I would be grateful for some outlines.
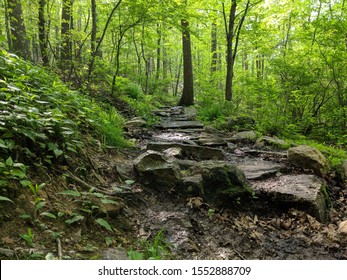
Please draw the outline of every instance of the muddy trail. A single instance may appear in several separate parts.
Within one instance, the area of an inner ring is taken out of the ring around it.
[[[338,230],[339,224],[347,218],[346,190],[333,184],[328,188],[333,202],[327,209],[327,214],[324,222],[315,213],[297,205],[284,204],[280,201],[270,201],[260,196],[232,199],[226,204],[216,206],[207,202],[196,192],[183,192],[177,187],[163,188],[150,184],[142,184],[141,178],[134,177],[139,183],[126,199],[128,207],[125,214],[137,237],[144,240],[152,238],[162,230],[171,246],[172,259],[236,259],[319,259],[324,260],[347,259],[347,243]],[[197,162],[212,159],[219,163],[224,162],[236,164],[241,168],[252,185],[268,186],[281,180],[290,185],[294,176],[314,176],[303,174],[287,162],[287,151],[261,145],[255,145],[253,141],[249,141],[249,135],[240,140],[234,133],[224,134],[211,128],[207,128],[195,119],[195,114],[180,107],[162,109],[156,113],[162,120],[154,130],[144,129],[142,120],[135,119],[128,123],[128,132],[135,140],[141,149],[140,154],[153,150],[169,152],[169,155],[178,158],[181,166],[190,166]],[[183,153],[178,147],[190,150]],[[217,154],[211,154],[206,148]],[[189,152],[199,150],[197,153]]]

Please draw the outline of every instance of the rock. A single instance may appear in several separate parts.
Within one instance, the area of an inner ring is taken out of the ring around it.
[[[147,121],[146,121],[143,119],[139,117],[136,117],[126,122],[125,125],[127,127],[137,127],[135,128],[143,127],[147,126]]]
[[[302,175],[285,175],[261,181],[253,182],[251,188],[257,193],[262,195],[270,201],[274,202],[278,206],[297,207],[308,212],[310,214],[323,222],[326,220],[326,198],[324,192],[325,185],[322,179],[314,175],[300,174]]]
[[[120,247],[118,248],[110,248],[103,252],[103,260],[128,260],[127,250],[121,247]]]
[[[173,147],[169,148],[163,151],[164,154],[169,157],[181,158],[182,157],[183,151],[181,148],[177,147]]]
[[[195,145],[179,143],[175,142],[149,142],[147,145],[147,149],[161,152],[169,148],[175,147],[177,148],[181,148],[183,152],[183,156],[197,160],[203,160],[207,159],[216,160],[221,160],[225,159],[223,151],[221,149]]]
[[[182,191],[189,194],[189,195],[196,196],[200,195],[203,191],[203,179],[201,174],[196,174],[196,175],[185,177],[181,185],[182,189]]]
[[[2,248],[0,248],[0,255],[7,256],[5,257],[11,258],[15,256],[15,251],[10,249]]]
[[[163,120],[158,126],[158,128],[167,129],[178,129],[197,128],[203,128],[203,124],[202,123],[198,121],[180,120],[173,120],[175,121],[169,120]]]
[[[207,203],[213,204],[217,206],[221,206],[226,203],[232,198],[242,196],[246,194],[250,194],[250,189],[245,177],[244,173],[235,165],[229,163],[207,162],[203,162],[193,168],[192,173],[196,175],[196,174],[200,174],[202,177],[202,185],[203,189],[201,194]]]
[[[339,224],[338,230],[338,233],[346,238],[347,238],[347,220],[343,221]]]
[[[285,141],[281,139],[275,138],[277,137],[262,136],[262,137],[258,139],[255,145],[257,146],[255,147],[260,147],[269,146],[281,149],[287,149],[290,145]]]
[[[189,120],[193,120],[195,119],[197,114],[197,110],[193,107],[184,107],[183,112],[184,116]]]
[[[115,167],[115,170],[119,178],[124,181],[127,180],[129,180],[133,178],[133,174],[134,170],[133,169],[133,165],[131,161],[126,161],[122,163],[118,163]]]
[[[199,145],[208,146],[223,146],[227,145],[227,141],[214,134],[202,133],[197,141]]]
[[[159,189],[165,189],[169,190],[174,187],[180,182],[181,182],[182,176],[178,163],[176,162],[174,158],[168,157],[161,153],[149,150],[137,157],[134,161],[134,167],[141,182],[146,183],[150,185]]]
[[[229,141],[233,143],[247,144],[251,144],[256,142],[257,136],[255,132],[253,131],[242,131],[232,136]]]
[[[328,171],[328,161],[325,157],[320,151],[315,148],[309,146],[303,145],[298,146],[288,150],[288,160],[293,164],[301,168],[313,170],[316,175],[321,176],[325,175]]]
[[[250,180],[254,180],[265,179],[274,176],[279,172],[285,169],[285,165],[281,164],[278,164],[271,161],[265,161],[257,159],[252,159],[252,161],[251,161],[236,165],[245,173],[246,179]]]

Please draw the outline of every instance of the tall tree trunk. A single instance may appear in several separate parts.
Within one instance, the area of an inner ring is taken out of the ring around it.
[[[96,48],[96,44],[97,26],[97,21],[96,0],[91,0],[91,5],[92,23],[91,40],[91,52],[94,53],[95,53]]]
[[[225,98],[228,102],[232,100],[232,87],[233,85],[234,67],[233,42],[234,34],[235,19],[236,15],[236,9],[237,5],[236,0],[232,0],[232,3],[229,14],[229,18],[228,27],[227,26],[226,16],[223,3],[223,12],[225,20],[225,24],[227,41],[227,68],[226,79]]]
[[[213,75],[217,70],[217,62],[218,58],[217,49],[217,25],[215,19],[212,24],[211,35],[211,73],[212,77]],[[213,80],[212,78],[211,80]]]
[[[186,19],[181,20],[182,34],[183,59],[183,92],[180,100],[178,105],[183,106],[190,106],[194,104],[194,97],[193,74],[192,61],[191,48],[191,44],[189,28],[189,23]]]
[[[71,67],[72,59],[72,47],[71,30],[72,14],[73,0],[63,0],[62,8],[61,29],[61,41],[62,39],[61,48],[61,52],[60,56],[61,64],[60,66],[62,70],[65,70],[70,68]]]
[[[42,59],[42,61],[44,66],[48,66],[49,65],[48,48],[48,41],[46,29],[45,9],[47,0],[39,0],[39,13],[38,17],[39,21],[38,22],[39,38],[39,42]]]
[[[224,2],[223,5],[223,13],[226,33],[227,41],[227,70],[226,79],[225,96],[225,100],[230,101],[232,100],[233,90],[234,66],[236,58],[240,36],[241,30],[249,8],[250,4],[250,0],[247,1],[245,9],[241,16],[237,26],[235,27],[236,14],[237,2],[236,0],[232,0],[232,2],[229,14],[229,19],[228,23],[225,11]],[[233,41],[235,36],[235,42]]]
[[[158,34],[157,43],[157,55],[156,76],[156,80],[158,81],[160,76],[161,60],[161,41],[162,37],[161,32],[161,26],[159,22],[157,24],[157,36]]]
[[[7,9],[8,13],[10,26],[12,43],[10,51],[11,51],[20,56],[26,59],[30,59],[30,48],[29,50],[30,43],[26,36],[26,32],[24,23],[22,6],[20,0],[8,0],[8,5]]]

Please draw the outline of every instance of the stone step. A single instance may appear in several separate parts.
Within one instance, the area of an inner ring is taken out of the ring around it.
[[[201,122],[197,121],[162,121],[157,127],[157,128],[166,129],[180,129],[203,128],[203,124]]]
[[[221,149],[204,146],[195,145],[179,143],[175,142],[149,142],[147,145],[147,149],[161,152],[170,148],[181,148],[185,157],[197,160],[224,160],[225,158],[223,151]]]
[[[266,180],[251,182],[252,189],[258,194],[264,197],[269,201],[280,207],[295,207],[304,210],[322,222],[325,222],[326,218],[327,206],[325,194],[325,185],[323,180],[317,176],[313,175],[303,174],[296,175],[284,175],[273,178],[270,178]]]

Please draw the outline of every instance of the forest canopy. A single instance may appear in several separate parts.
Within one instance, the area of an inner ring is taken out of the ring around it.
[[[230,115],[248,115],[256,120],[259,131],[269,134],[296,137],[303,136],[333,144],[345,146],[347,142],[347,89],[345,79],[347,72],[346,60],[347,38],[346,4],[344,0],[329,1],[323,0],[278,1],[268,0],[193,1],[189,0],[120,0],[116,1],[96,0],[1,0],[0,5],[1,18],[0,31],[0,41],[1,47],[38,65],[44,66],[54,71],[73,88],[118,95],[125,82],[131,84],[129,94],[136,97],[140,94],[154,96],[169,97],[183,105],[196,105],[202,120],[222,124]]]

